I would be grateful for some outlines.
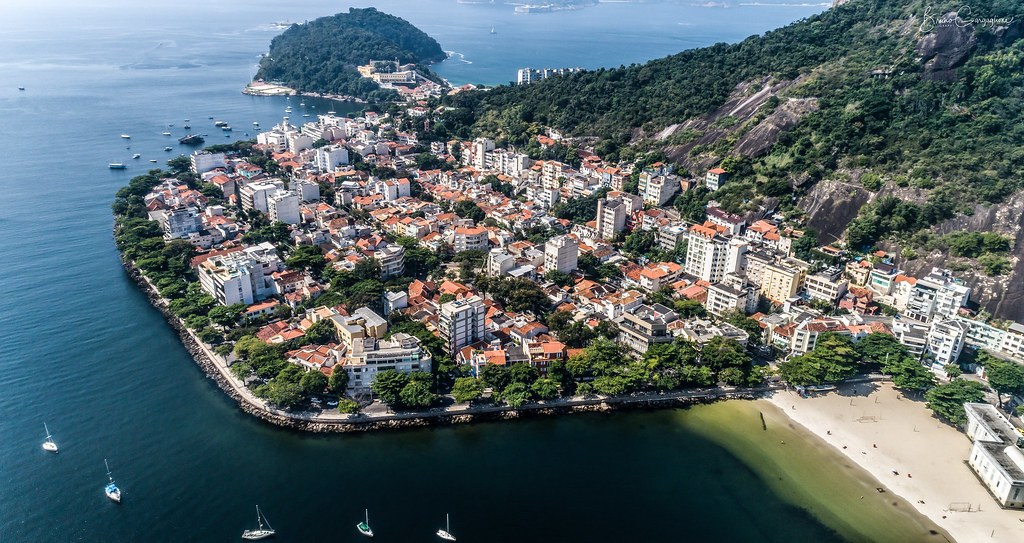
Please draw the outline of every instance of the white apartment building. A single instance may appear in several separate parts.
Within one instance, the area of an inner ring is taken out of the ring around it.
[[[171,239],[188,238],[189,234],[201,231],[203,228],[203,224],[201,214],[196,208],[178,205],[163,212],[158,221],[165,233],[165,238]]]
[[[432,361],[430,354],[420,346],[420,341],[415,337],[401,332],[393,334],[388,340],[382,340],[372,337],[354,339],[347,349],[347,356],[334,366],[333,371],[346,371],[349,376],[348,389],[355,393],[369,393],[377,374],[382,371],[393,370],[405,374],[416,372],[430,372]]]
[[[265,212],[269,211],[267,200],[268,196],[279,190],[284,190],[284,185],[281,181],[273,182],[266,181],[262,182],[252,183],[246,185],[239,190],[239,194],[243,209],[248,210],[255,209],[259,211]]]
[[[971,288],[956,282],[949,271],[934,268],[928,276],[918,279],[910,290],[906,305],[906,309],[901,313],[910,318],[925,323],[933,317],[947,319],[953,318],[958,314],[959,308],[965,305],[969,299]]]
[[[568,273],[577,268],[578,255],[579,251],[577,242],[572,238],[563,235],[552,238],[545,243],[544,262],[545,271],[557,270],[563,272]]]
[[[602,198],[597,201],[597,209],[596,220],[598,236],[602,239],[609,241],[613,239],[616,233],[624,229],[627,215],[627,206],[625,202],[620,199]]]
[[[690,229],[685,268],[685,272],[712,283],[720,281],[728,273],[739,272],[743,254],[746,252],[747,244],[738,241],[734,243],[729,239],[718,234],[716,230],[702,225],[694,225]]]
[[[485,228],[477,226],[477,227],[455,227],[453,244],[456,252],[460,252],[468,250],[488,250],[488,234]]]
[[[227,255],[215,257],[201,263],[198,268],[198,273],[201,287],[222,305],[229,306],[238,303],[251,304],[273,294],[274,288],[272,282],[268,285],[263,263],[243,253],[234,253]]]
[[[965,338],[968,326],[962,322],[955,320],[936,320],[932,322],[928,334],[926,352],[933,357],[932,367],[933,371],[942,371],[943,366],[957,361],[965,343]]]
[[[293,191],[278,190],[267,196],[267,211],[270,217],[270,222],[282,222],[286,224],[293,225],[298,224],[301,220],[299,212],[299,199],[298,194]]]
[[[340,145],[330,145],[316,149],[315,160],[315,164],[318,169],[323,172],[333,172],[339,165],[349,164],[349,157],[348,150],[344,147]]]
[[[405,249],[403,246],[395,244],[388,244],[387,246],[375,252],[374,256],[380,262],[382,279],[386,279],[393,276],[401,276],[404,272],[404,257]]]
[[[494,277],[502,276],[517,266],[516,258],[504,249],[500,248],[495,248],[489,252],[487,264],[487,274]]]
[[[680,177],[673,175],[652,175],[647,172],[640,174],[640,183],[642,187],[640,190],[643,202],[652,206],[662,206],[681,190]]]
[[[726,314],[735,311],[746,313],[752,313],[756,311],[759,297],[756,289],[748,284],[744,278],[732,273],[726,275],[721,282],[710,285],[707,289],[707,298],[704,305],[708,312],[717,317],[721,317]]]
[[[217,168],[227,168],[226,155],[223,153],[213,153],[201,150],[197,150],[190,155],[191,168],[193,172],[199,175]]]
[[[438,329],[446,351],[451,354],[468,345],[484,339],[486,309],[483,304],[483,300],[478,296],[472,296],[462,299],[442,304],[439,311]]]
[[[964,407],[968,420],[966,432],[973,443],[967,463],[1002,507],[1024,509],[1024,439],[1016,428],[992,405],[985,403],[966,403]]]
[[[728,174],[723,168],[715,168],[707,171],[705,178],[705,183],[708,189],[713,192],[719,190],[726,182]]]
[[[804,286],[808,299],[813,300],[823,300],[834,304],[846,293],[849,281],[843,277],[841,268],[835,267],[831,267],[814,274],[807,275],[804,279]]]

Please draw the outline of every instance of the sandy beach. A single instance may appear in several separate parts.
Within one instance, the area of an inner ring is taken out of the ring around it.
[[[966,435],[932,416],[923,399],[908,399],[888,383],[858,383],[844,385],[836,391],[804,398],[794,391],[778,391],[769,401],[789,416],[790,420],[818,436],[881,482],[887,490],[900,496],[962,543],[982,541],[1022,541],[1024,537],[1024,511],[1002,510],[965,463],[971,444]]]

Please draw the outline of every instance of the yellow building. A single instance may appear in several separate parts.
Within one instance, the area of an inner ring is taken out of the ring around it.
[[[809,265],[804,261],[793,258],[789,258],[781,263],[773,263],[765,266],[761,283],[761,295],[776,303],[781,303],[796,295],[806,275]]]

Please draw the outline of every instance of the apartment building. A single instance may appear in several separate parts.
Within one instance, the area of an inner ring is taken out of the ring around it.
[[[720,281],[728,273],[739,272],[743,256],[746,252],[747,247],[746,243],[740,240],[732,240],[719,234],[716,229],[700,225],[695,225],[690,228],[685,268],[685,272],[712,283]]]
[[[765,267],[761,283],[761,295],[775,303],[781,303],[790,298],[795,297],[810,265],[805,262],[794,258],[787,258],[783,262],[770,264]]]
[[[618,342],[624,345],[632,356],[639,358],[652,346],[659,343],[668,343],[674,341],[668,325],[678,319],[678,315],[672,310],[660,304],[637,306],[632,312],[623,314],[622,319],[619,323],[619,331]]]
[[[624,230],[627,216],[627,204],[620,199],[606,198],[602,198],[598,200],[597,207],[596,221],[598,236],[602,239],[611,241],[617,232]]]
[[[968,421],[966,428],[966,433],[973,443],[967,463],[1002,507],[1019,509],[1024,507],[1024,439],[1018,429],[991,404],[983,403],[968,403],[964,405]]]
[[[454,247],[456,252],[460,252],[470,250],[480,250],[484,251],[488,250],[488,234],[485,228],[477,226],[478,227],[456,227],[454,235]]]
[[[432,356],[422,347],[418,338],[404,333],[396,333],[386,340],[369,337],[356,340],[348,347],[347,356],[334,366],[333,371],[346,371],[349,376],[348,389],[358,394],[370,393],[377,374],[384,371],[393,370],[405,374],[416,372],[431,372]]]
[[[753,286],[749,285],[744,277],[729,272],[721,282],[710,285],[707,289],[707,298],[704,304],[706,310],[711,314],[717,317],[721,317],[726,314],[735,311],[750,313],[756,312],[759,299],[758,292]]]
[[[266,196],[267,210],[271,223],[280,222],[291,225],[295,225],[301,222],[299,210],[299,197],[297,193],[293,191],[278,190]]]
[[[483,304],[483,300],[478,296],[471,296],[466,298],[442,304],[439,311],[438,327],[441,339],[447,353],[454,354],[461,348],[484,339],[486,309]]]
[[[568,273],[577,268],[578,255],[579,251],[578,244],[573,238],[564,235],[552,238],[546,242],[544,254],[544,267],[546,271],[557,270],[563,272]]]
[[[830,267],[816,273],[807,275],[804,280],[804,288],[809,300],[822,300],[834,304],[846,293],[848,287],[849,281],[843,277],[843,273],[841,269],[837,267]]]
[[[705,176],[705,183],[708,189],[713,192],[718,190],[726,183],[728,175],[726,170],[720,168],[715,168],[708,171]]]

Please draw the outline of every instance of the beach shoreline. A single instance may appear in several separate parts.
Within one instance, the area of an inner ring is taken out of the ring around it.
[[[901,497],[918,512],[930,519],[957,541],[1019,541],[1024,533],[1024,511],[1002,509],[965,463],[972,444],[964,433],[933,416],[923,399],[906,397],[889,383],[875,382],[859,382],[840,385],[834,392],[804,397],[792,390],[778,391],[765,400],[775,406],[793,423],[820,438],[858,467],[880,481],[886,491]]]

